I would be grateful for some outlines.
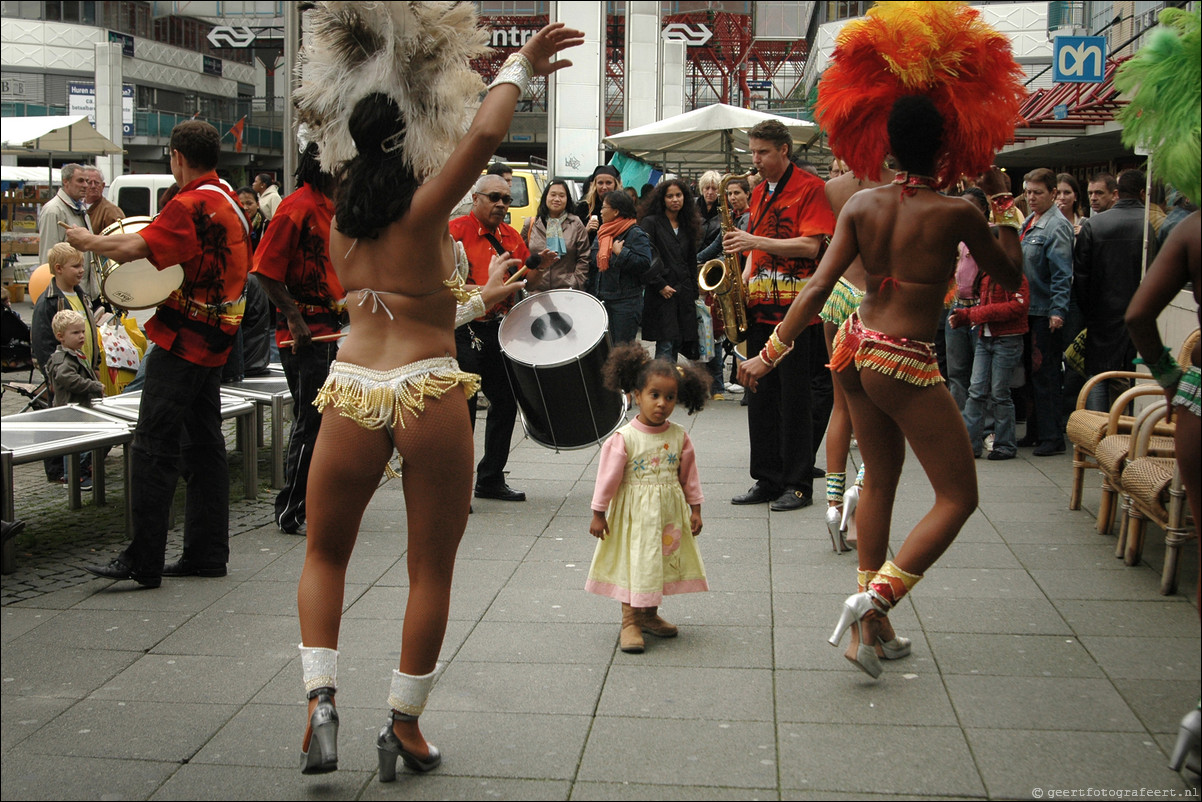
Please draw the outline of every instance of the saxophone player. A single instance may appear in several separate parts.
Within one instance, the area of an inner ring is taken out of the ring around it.
[[[722,371],[729,339],[725,335],[725,321],[721,304],[716,301],[714,292],[707,292],[706,302],[711,308],[715,341],[715,355],[706,365],[712,377],[712,394],[716,399],[726,388],[722,378]],[[747,176],[729,177],[722,180],[727,212],[731,226],[746,231],[749,218],[748,211],[751,189]],[[722,237],[717,235],[710,243],[698,253],[697,261],[704,265],[713,260],[723,258]],[[739,281],[741,285],[747,282],[742,276],[742,260],[739,255],[734,254],[739,264]],[[725,228],[719,234],[725,234]]]
[[[824,192],[823,180],[791,164],[792,141],[787,129],[777,121],[766,121],[749,130],[749,149],[762,181],[752,190],[747,231],[731,230],[722,237],[726,252],[747,252],[748,301],[748,353],[761,349],[793,300],[813,274],[827,242],[834,231],[835,218]],[[733,505],[769,503],[772,511],[794,510],[811,505],[815,450],[826,424],[825,415],[812,409],[811,376],[814,370],[824,370],[825,352],[821,326],[816,318],[797,339],[793,348],[798,352],[772,373],[772,384],[762,382],[749,399],[750,473],[756,484],[746,493],[732,498]]]

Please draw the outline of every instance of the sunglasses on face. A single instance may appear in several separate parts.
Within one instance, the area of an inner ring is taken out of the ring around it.
[[[511,204],[513,200],[512,195],[496,192],[492,192],[490,193],[475,193],[479,196],[485,197],[492,203],[502,202],[507,206]]]

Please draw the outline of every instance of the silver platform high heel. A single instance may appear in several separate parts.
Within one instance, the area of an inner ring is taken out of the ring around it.
[[[837,553],[841,553],[851,550],[844,538],[845,530],[842,526],[842,522],[844,515],[840,506],[828,506],[826,514],[826,525],[831,538],[833,550]]]
[[[310,716],[310,736],[308,749],[301,753],[300,767],[303,774],[318,774],[332,772],[338,769],[337,738],[339,722],[338,714],[333,702],[333,696],[336,690],[336,666],[338,651],[330,649],[317,647],[312,648],[301,645],[302,663],[308,700],[317,699],[318,703]]]
[[[840,617],[833,634],[827,641],[833,646],[838,647],[844,633],[850,628],[852,632],[851,642],[844,656],[851,662],[874,679],[882,674],[882,667],[874,646],[874,639],[870,639],[864,629],[865,622],[871,616],[880,615],[888,611],[880,609],[877,602],[869,591],[850,596],[844,601]]]
[[[1179,733],[1169,764],[1170,768],[1174,771],[1180,771],[1184,766],[1197,775],[1202,769],[1202,759],[1200,759],[1200,749],[1202,749],[1202,709],[1196,708],[1185,715],[1180,724]]]
[[[380,782],[393,782],[396,778],[396,761],[399,757],[410,770],[420,773],[427,773],[441,764],[441,752],[432,744],[428,743],[428,756],[424,759],[409,751],[396,735],[393,726],[394,722],[412,722],[417,720],[424,709],[430,691],[434,683],[436,670],[422,676],[406,675],[394,669],[391,691],[389,697],[390,715],[385,727],[381,729],[377,741],[379,776]]]
[[[855,484],[844,494],[842,518],[839,525],[843,542],[847,550],[855,548],[854,540],[847,537],[850,530],[850,524],[854,522],[856,509],[862,486]]]

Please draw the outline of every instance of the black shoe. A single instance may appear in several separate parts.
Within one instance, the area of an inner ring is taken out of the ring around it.
[[[1064,454],[1067,449],[1063,440],[1057,441],[1049,441],[1040,443],[1033,453],[1036,456],[1047,456]]]
[[[476,498],[500,500],[514,502],[523,502],[527,499],[524,492],[512,489],[506,484],[502,484],[498,486],[491,486],[487,487],[476,485],[474,493]]]
[[[1017,441],[1016,445],[1019,447],[1034,447],[1038,445],[1038,439],[1032,434],[1028,434]]]
[[[825,469],[816,466],[811,469],[811,478],[818,478],[825,479],[826,475]]]
[[[750,505],[766,503],[776,498],[778,493],[770,489],[761,483],[757,483],[745,493],[732,498],[731,503],[735,505]]]
[[[988,460],[993,461],[997,461],[1014,459],[1017,455],[1012,452],[994,450],[988,455]]]
[[[803,508],[811,506],[813,502],[812,496],[805,495],[801,490],[792,489],[794,490],[787,490],[770,504],[770,510],[775,511],[789,511]]]
[[[99,577],[115,580],[131,580],[147,588],[158,588],[161,584],[161,576],[137,573],[118,558],[114,558],[109,564],[102,566],[83,566],[84,570]]]
[[[20,534],[25,527],[26,523],[23,519],[11,522],[5,521],[0,522],[0,532],[2,532],[2,542],[6,543]]]
[[[279,523],[279,527],[280,531],[286,534],[304,536],[303,523],[298,522],[294,521],[283,522]]]
[[[191,576],[211,578],[227,576],[227,569],[225,565],[199,565],[182,559],[176,562],[164,565],[163,576],[172,577],[187,577]]]

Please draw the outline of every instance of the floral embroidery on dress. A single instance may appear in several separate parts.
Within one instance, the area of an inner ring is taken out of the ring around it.
[[[644,458],[637,458],[632,461],[632,469],[637,474],[649,469],[647,462]]]
[[[663,547],[662,552],[664,556],[670,556],[676,553],[679,549],[681,544],[682,534],[680,528],[673,524],[669,524],[664,530],[662,536],[662,543]]]

